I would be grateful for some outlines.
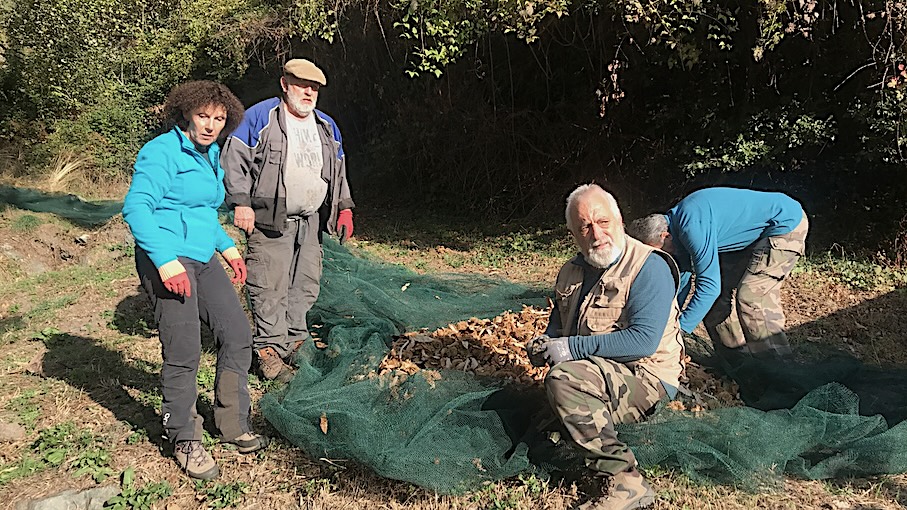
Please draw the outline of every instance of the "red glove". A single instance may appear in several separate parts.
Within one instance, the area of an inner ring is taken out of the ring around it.
[[[247,275],[247,270],[246,266],[242,257],[226,260],[234,272],[234,276],[235,277],[231,278],[231,283],[236,284],[236,283],[243,284],[245,283]]]
[[[352,236],[353,232],[353,217],[351,209],[344,209],[339,212],[337,224],[337,231],[340,238],[340,243],[342,244]]]
[[[180,296],[191,297],[191,284],[186,272],[182,272],[163,281],[165,288],[172,293]]]

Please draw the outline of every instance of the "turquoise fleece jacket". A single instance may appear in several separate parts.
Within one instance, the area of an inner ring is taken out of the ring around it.
[[[236,245],[219,224],[217,209],[224,201],[225,191],[223,183],[224,173],[219,164],[219,146],[215,143],[210,146],[207,154],[200,153],[185,135],[176,127],[144,145],[138,154],[131,186],[124,200],[123,216],[130,228],[138,246],[143,249],[158,268],[180,256],[207,263],[216,251],[222,252]]]
[[[690,194],[667,213],[668,231],[673,238],[675,259],[681,272],[681,285],[678,300],[682,307],[691,287],[691,273],[696,276],[694,293],[688,306],[681,312],[680,323],[682,331],[689,333],[701,322],[720,294],[721,282],[718,254],[745,249],[759,239],[786,234],[794,230],[803,218],[804,211],[797,201],[783,193],[720,187],[702,189]]]

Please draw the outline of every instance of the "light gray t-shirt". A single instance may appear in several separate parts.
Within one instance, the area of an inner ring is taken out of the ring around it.
[[[285,172],[285,182],[287,194],[287,214],[292,215],[309,215],[317,211],[325,200],[329,184],[322,178],[323,157],[321,143],[314,112],[303,119],[297,117],[285,110],[287,136],[287,154]]]

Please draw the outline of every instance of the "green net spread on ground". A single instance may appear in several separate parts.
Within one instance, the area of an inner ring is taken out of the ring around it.
[[[87,202],[74,195],[46,193],[30,189],[4,186],[0,186],[0,206],[11,205],[18,208],[31,211],[52,213],[69,220],[78,225],[91,227],[103,224],[115,215],[119,214],[122,208],[122,201],[109,201]]]
[[[556,447],[532,426],[544,416],[547,404],[544,393],[457,371],[442,369],[440,378],[375,373],[394,335],[421,328],[433,328],[468,317],[491,317],[526,304],[544,304],[544,293],[501,281],[474,276],[421,276],[402,268],[356,258],[330,240],[325,243],[325,268],[320,299],[309,319],[320,326],[329,348],[319,351],[309,341],[300,354],[300,372],[281,394],[269,394],[260,401],[264,415],[280,432],[314,458],[355,461],[388,478],[403,480],[448,494],[476,488],[483,482],[530,472],[540,474],[582,465],[570,447]],[[680,469],[694,480],[732,484],[753,489],[773,485],[783,473],[813,479],[907,471],[907,427],[904,423],[907,373],[866,367],[849,358],[831,358],[810,365],[745,362],[723,368],[738,380],[745,400],[757,407],[738,407],[695,413],[659,409],[647,423],[619,426],[619,434],[635,450],[641,465]],[[691,340],[691,352],[704,363],[709,361],[707,349]]]
[[[314,458],[352,459],[387,477],[411,482],[445,492],[455,492],[476,486],[479,482],[513,476],[532,468],[527,458],[527,446],[517,444],[517,433],[508,429],[510,423],[528,423],[531,407],[502,396],[507,393],[502,381],[477,378],[459,371],[443,371],[441,380],[426,380],[421,372],[402,381],[399,375],[374,376],[377,368],[387,351],[393,336],[418,327],[435,327],[472,316],[492,317],[508,309],[520,310],[522,303],[544,305],[543,293],[512,284],[473,276],[420,276],[402,267],[377,264],[353,257],[331,240],[326,240],[322,288],[318,303],[309,315],[310,323],[325,325],[321,329],[329,348],[320,352],[308,341],[300,353],[300,370],[282,396],[267,395],[260,403],[265,417],[284,435]],[[536,395],[536,403],[544,402],[544,395]],[[325,419],[327,434],[322,429],[322,415]]]
[[[532,426],[549,418],[544,393],[456,371],[441,371],[441,379],[426,379],[422,372],[408,378],[374,375],[394,335],[410,330],[435,327],[473,316],[488,317],[529,304],[544,305],[544,293],[500,281],[473,276],[419,276],[405,269],[361,260],[327,239],[321,295],[309,321],[321,325],[329,347],[321,352],[310,342],[302,349],[300,373],[281,395],[269,394],[260,402],[265,416],[278,430],[312,457],[353,460],[386,477],[403,480],[447,493],[469,490],[488,480],[497,480],[525,472],[544,473],[581,467],[581,459],[574,450],[553,444]],[[688,337],[688,350],[699,364],[717,366],[736,380],[747,407],[725,408],[696,414],[661,408],[645,423],[618,427],[621,437],[634,449],[641,465],[680,469],[694,480],[732,484],[753,489],[774,485],[782,474],[814,479],[907,472],[907,371],[867,366],[852,358],[836,356],[809,363],[718,362],[704,344]],[[0,187],[0,203],[38,212],[51,212],[86,226],[101,224],[120,211],[121,202],[87,203],[72,195],[46,194],[32,190]]]

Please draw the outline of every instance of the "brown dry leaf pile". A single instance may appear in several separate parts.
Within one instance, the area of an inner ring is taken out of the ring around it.
[[[696,403],[691,410],[696,411],[696,405],[702,409],[712,409],[716,408],[742,405],[738,384],[723,374],[719,377],[709,372],[700,365],[694,363],[687,357],[685,373],[684,386],[689,389]]]
[[[473,318],[443,327],[432,332],[424,331],[407,333],[395,339],[391,350],[380,365],[379,375],[397,371],[410,375],[423,370],[432,370],[429,374],[433,381],[442,377],[434,370],[441,369],[454,369],[485,376],[490,376],[525,384],[540,384],[547,372],[547,368],[536,368],[530,364],[524,350],[525,344],[539,334],[543,333],[547,326],[550,310],[526,306],[519,312],[507,312],[492,319]]]
[[[378,375],[403,380],[419,371],[432,384],[443,377],[437,369],[453,369],[525,384],[542,384],[548,368],[536,368],[529,363],[524,345],[546,329],[551,308],[543,309],[527,306],[518,313],[508,311],[492,319],[471,318],[433,331],[410,332],[396,338],[390,351],[380,365]],[[694,412],[721,407],[740,405],[739,389],[736,383],[726,377],[717,377],[687,357],[684,385],[690,392],[693,403],[688,405],[678,400],[670,403],[669,408],[680,411],[689,410]]]

